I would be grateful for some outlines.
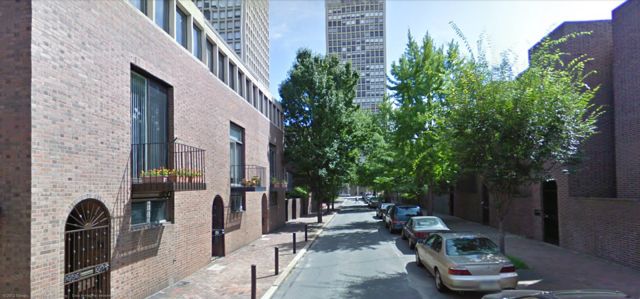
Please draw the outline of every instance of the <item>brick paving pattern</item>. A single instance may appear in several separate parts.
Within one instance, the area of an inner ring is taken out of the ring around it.
[[[251,265],[255,264],[257,268],[257,298],[259,298],[270,288],[277,278],[274,267],[274,247],[279,247],[279,266],[280,274],[294,258],[292,242],[292,233],[296,232],[296,248],[298,252],[317,235],[323,225],[316,223],[316,215],[309,215],[288,222],[284,227],[253,242],[224,257],[212,261],[209,265],[171,286],[149,297],[151,299],[176,298],[194,299],[199,298],[251,298]],[[323,224],[327,223],[334,217],[335,213],[323,216]],[[308,224],[308,242],[304,241],[304,224]]]

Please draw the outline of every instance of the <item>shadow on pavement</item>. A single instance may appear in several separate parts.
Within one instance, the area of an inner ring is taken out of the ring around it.
[[[395,244],[398,249],[399,250],[405,255],[415,255],[414,250],[410,249],[409,247],[408,240],[404,240],[400,237],[397,237],[395,241]]]
[[[355,251],[365,249],[372,249],[384,242],[389,241],[386,239],[381,239],[377,231],[364,231],[356,233],[350,232],[343,232],[339,233],[323,234],[309,251],[320,252],[329,252],[341,250],[346,251]]]
[[[475,299],[480,298],[486,293],[468,292],[459,292],[451,291],[444,293],[438,292],[435,288],[435,284],[434,279],[430,272],[424,268],[418,267],[415,261],[407,263],[405,269],[410,277],[413,279],[423,280],[428,285],[428,289],[423,290],[424,292],[421,298],[445,298],[468,299]]]

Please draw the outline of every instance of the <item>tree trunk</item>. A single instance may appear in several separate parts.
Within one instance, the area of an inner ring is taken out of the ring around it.
[[[428,216],[432,216],[434,211],[434,198],[433,187],[432,189],[430,185],[429,187],[428,195],[427,212]]]
[[[334,211],[335,209],[335,204],[334,206],[335,202],[335,198],[334,197],[331,201],[331,211]]]
[[[503,218],[501,217],[500,216],[498,225],[499,227],[499,242],[500,252],[503,254],[505,254],[505,233],[503,223]]]
[[[312,192],[313,196],[312,200],[315,201],[316,205],[317,221],[318,223],[322,223],[323,222],[322,217],[322,199],[320,195],[319,197],[319,193],[316,188],[312,188]]]

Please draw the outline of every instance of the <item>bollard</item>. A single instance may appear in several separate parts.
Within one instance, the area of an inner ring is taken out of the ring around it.
[[[305,224],[305,242],[309,241],[308,240],[308,224]]]
[[[251,297],[252,299],[256,299],[256,265],[251,265]]]
[[[293,252],[295,255],[296,251],[296,233],[293,233]]]
[[[278,275],[279,273],[279,248],[277,247],[275,247],[275,275]]]

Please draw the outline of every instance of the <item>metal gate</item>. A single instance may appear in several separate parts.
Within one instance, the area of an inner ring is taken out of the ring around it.
[[[110,298],[110,217],[108,211],[102,203],[94,199],[87,199],[77,204],[68,216],[65,229],[65,260],[64,293],[66,298]]]

